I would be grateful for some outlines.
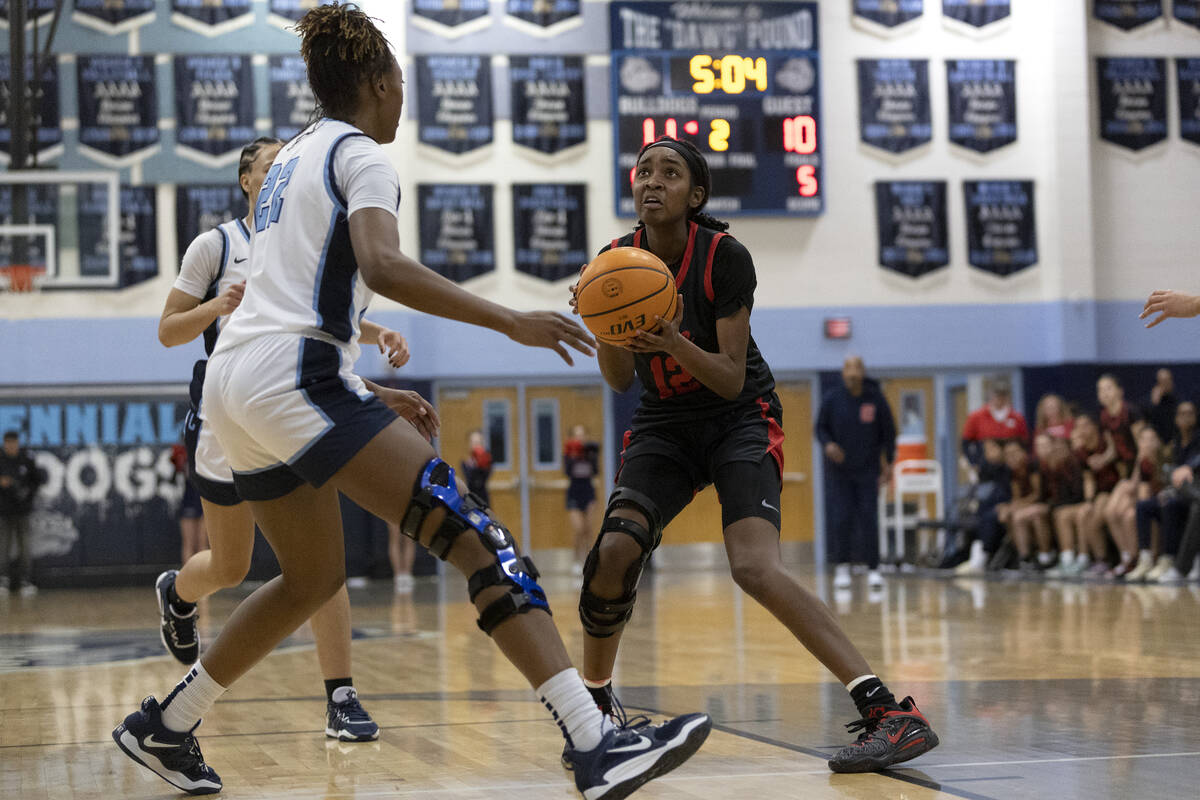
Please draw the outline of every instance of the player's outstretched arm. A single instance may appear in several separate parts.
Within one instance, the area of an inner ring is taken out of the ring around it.
[[[1200,296],[1191,295],[1173,290],[1155,290],[1150,294],[1138,319],[1145,319],[1157,313],[1160,315],[1146,324],[1146,328],[1152,328],[1168,318],[1189,318],[1200,315]]]
[[[400,252],[395,216],[384,210],[370,207],[356,210],[349,218],[351,241],[359,268],[368,287],[377,293],[424,313],[493,329],[521,344],[552,349],[569,364],[573,363],[566,346],[588,356],[593,355],[594,342],[583,328],[563,315],[551,312],[518,312],[470,293]]]
[[[158,330],[158,338],[164,346],[171,347],[187,343],[198,337],[219,317],[230,313],[238,307],[244,294],[245,281],[228,287],[221,295],[204,302],[183,291],[173,288],[166,299]]]

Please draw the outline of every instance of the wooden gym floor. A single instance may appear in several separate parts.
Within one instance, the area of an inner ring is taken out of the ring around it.
[[[856,642],[897,695],[913,694],[942,737],[941,748],[887,774],[844,776],[829,774],[823,758],[848,738],[841,726],[857,716],[844,690],[760,608],[744,599],[723,572],[648,574],[633,623],[627,631],[616,678],[627,707],[659,714],[706,709],[716,720],[714,734],[691,762],[635,795],[640,798],[1055,798],[1192,798],[1200,785],[1200,587],[1149,587],[896,577],[872,596],[863,584],[827,598]],[[475,626],[463,586],[420,580],[413,598],[394,598],[387,582],[353,592],[355,684],[382,731],[378,743],[331,743],[323,737],[324,696],[309,635],[304,629],[227,693],[198,731],[206,758],[224,777],[226,798],[533,798],[577,798],[558,762],[562,739],[531,693]],[[0,599],[0,798],[174,798],[172,787],[125,759],[108,733],[147,694],[165,695],[184,670],[160,651],[152,588],[45,592],[33,598]],[[572,654],[581,653],[572,579],[562,575],[544,579]],[[206,641],[243,594],[229,591],[210,600],[203,610]],[[825,591],[829,580],[802,570],[804,581]]]

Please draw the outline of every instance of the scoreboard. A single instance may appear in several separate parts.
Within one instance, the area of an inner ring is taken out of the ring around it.
[[[610,3],[611,92],[615,142],[614,191],[618,216],[634,216],[631,179],[639,148],[664,134],[693,142],[705,156],[712,170],[713,192],[706,209],[717,215],[776,215],[815,216],[823,212],[823,178],[820,131],[819,58],[816,2],[619,2]]]

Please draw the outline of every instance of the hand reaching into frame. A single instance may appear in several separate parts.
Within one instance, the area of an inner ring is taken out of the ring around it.
[[[406,339],[398,332],[385,329],[380,334],[377,343],[381,354],[385,355],[390,366],[394,368],[399,368],[403,366],[410,360],[411,354]]]
[[[1145,319],[1156,313],[1160,315],[1146,324],[1145,328],[1152,328],[1168,318],[1189,318],[1200,315],[1200,296],[1190,295],[1173,290],[1155,290],[1150,294],[1138,319]]]

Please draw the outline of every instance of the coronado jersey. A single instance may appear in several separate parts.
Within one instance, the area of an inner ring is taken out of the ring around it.
[[[225,222],[195,238],[186,250],[174,288],[205,302],[217,297],[233,285],[245,280],[249,265],[251,235],[242,218]],[[228,319],[228,314],[215,319],[203,333],[205,353],[211,355],[216,344],[218,335]]]
[[[745,247],[730,235],[689,222],[688,240],[680,262],[669,265],[684,305],[679,333],[705,351],[720,352],[715,321],[735,313],[743,306],[752,311],[756,277],[751,256]],[[672,357],[664,353],[634,353],[636,373],[642,384],[641,400],[634,416],[634,425],[673,421],[677,422],[711,416],[750,404],[774,391],[774,378],[751,335],[748,339],[745,367],[745,381],[738,397],[727,401],[693,377]],[[630,246],[647,249],[644,229],[640,228],[614,241],[608,247]]]
[[[264,335],[290,333],[326,341],[340,348],[349,365],[358,359],[359,322],[373,294],[360,277],[350,239],[348,217],[361,208],[380,208],[395,216],[399,199],[399,178],[379,145],[360,130],[344,122],[322,118],[282,147],[268,172],[250,215],[253,223],[250,266],[244,298],[223,329],[215,352],[219,353]]]

